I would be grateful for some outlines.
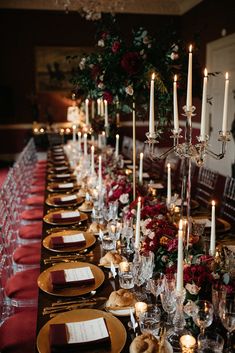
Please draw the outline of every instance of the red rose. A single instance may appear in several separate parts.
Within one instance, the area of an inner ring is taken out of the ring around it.
[[[110,104],[112,104],[113,100],[113,97],[111,93],[107,91],[106,90],[103,94],[103,96],[104,100],[105,100]]]
[[[129,75],[133,75],[138,73],[140,71],[141,65],[142,64],[140,55],[136,52],[126,52],[128,53],[124,54],[121,60],[121,66]]]
[[[113,53],[117,53],[119,51],[120,47],[120,42],[118,41],[114,41],[112,45],[111,49]]]

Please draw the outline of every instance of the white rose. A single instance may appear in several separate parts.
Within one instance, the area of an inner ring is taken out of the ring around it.
[[[119,197],[119,201],[123,204],[124,204],[128,203],[129,199],[129,194],[125,193],[127,194],[123,194]]]
[[[185,287],[188,292],[193,295],[197,295],[201,288],[194,284],[187,283]]]
[[[101,38],[98,42],[98,46],[100,47],[104,47],[105,43],[104,45],[104,40],[102,39]]]
[[[148,239],[149,237],[152,241],[154,239],[155,235],[155,233],[154,232],[150,232],[148,235]]]
[[[113,195],[113,191],[111,189],[108,194],[109,198],[110,197]]]
[[[105,87],[103,83],[101,81],[98,85],[98,88],[103,89]]]
[[[132,96],[134,92],[133,87],[130,85],[126,87],[125,90],[128,95]]]

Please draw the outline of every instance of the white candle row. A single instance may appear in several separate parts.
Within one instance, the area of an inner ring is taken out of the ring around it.
[[[206,137],[206,132],[205,134],[206,126],[206,115],[207,93],[207,89],[208,79],[207,68],[204,72],[203,88],[202,99],[201,118],[201,122],[200,133],[201,141],[205,141]],[[192,107],[192,64],[193,60],[192,51],[192,45],[190,45],[189,48],[188,67],[187,86],[186,107],[187,111],[190,111]],[[149,133],[150,137],[153,137],[155,132],[154,125],[154,79],[156,75],[152,74],[150,86],[150,96],[149,119]],[[223,106],[222,132],[225,137],[227,131],[228,102],[229,86],[229,79],[227,71],[225,77],[224,105]],[[178,105],[177,98],[177,77],[175,74],[173,84],[173,108],[174,126],[174,130],[177,134],[179,131]]]

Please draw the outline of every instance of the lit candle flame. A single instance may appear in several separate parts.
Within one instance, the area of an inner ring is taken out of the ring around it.
[[[190,44],[189,49],[189,53],[192,53],[192,44]]]
[[[116,139],[119,139],[119,134],[116,134]]]
[[[212,206],[215,206],[215,202],[216,201],[212,200]]]
[[[87,133],[85,133],[84,136],[84,138],[87,138]]]
[[[105,131],[102,131],[102,136],[105,136]]]
[[[177,75],[174,75],[174,82],[177,82]]]
[[[206,68],[205,68],[204,72],[204,76],[207,77],[208,76],[208,72]]]
[[[138,197],[138,202],[141,202],[141,197]]]
[[[169,162],[167,165],[168,170],[170,167],[171,169],[171,166]]]
[[[151,79],[154,80],[155,78],[155,73],[152,73]]]
[[[225,77],[226,80],[228,80],[229,76],[228,72],[226,72]]]
[[[73,125],[72,128],[74,131],[76,129],[76,125]]]
[[[78,135],[80,138],[81,136],[81,132],[79,130]]]

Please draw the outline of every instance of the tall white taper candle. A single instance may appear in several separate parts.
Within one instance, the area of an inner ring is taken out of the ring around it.
[[[86,99],[85,102],[85,121],[86,125],[89,125],[89,99]]]
[[[91,147],[91,174],[94,174],[95,173],[94,160],[94,149],[95,149],[93,145]]]
[[[215,202],[213,199],[212,203],[211,214],[211,227],[210,244],[210,251],[209,251],[211,256],[213,256],[215,255],[215,251],[216,235],[216,228],[215,207]]]
[[[86,132],[83,136],[84,144],[84,156],[87,156],[87,136]]]
[[[119,134],[116,134],[116,140],[115,153],[115,157],[118,158],[119,154]]]
[[[176,291],[178,292],[182,292],[183,288],[183,248],[183,224],[181,219],[179,223],[178,238],[178,251],[177,266],[177,270],[176,287]]]
[[[140,228],[141,212],[141,197],[138,198],[137,209],[136,221],[135,238],[135,248],[138,249],[139,249],[140,241]]]
[[[150,90],[150,99],[149,116],[149,133],[150,137],[153,137],[155,132],[154,123],[154,84],[155,74],[153,73],[151,77]]]
[[[141,151],[140,155],[139,164],[139,183],[142,184],[143,180],[143,157],[144,155]]]
[[[177,75],[174,75],[173,90],[173,108],[174,124],[174,128],[175,132],[178,132],[179,130],[179,124],[178,113],[178,109],[177,92]]]
[[[78,151],[81,152],[81,133],[79,130],[78,135]]]
[[[99,162],[98,175],[98,187],[100,193],[102,189],[102,157],[100,154],[99,158]]]
[[[108,122],[108,104],[107,100],[104,100],[104,110],[105,124],[104,123],[105,127],[108,127],[109,123]]]
[[[73,142],[76,142],[76,125],[74,125],[72,126],[73,136]]]
[[[171,201],[171,166],[169,162],[167,165],[167,204],[170,205]]]
[[[228,72],[226,72],[225,79],[225,87],[224,100],[223,113],[222,128],[222,132],[225,137],[227,130],[227,119],[228,105],[228,101],[229,85]]]
[[[187,86],[187,94],[186,103],[187,111],[189,111],[192,105],[192,45],[190,45],[189,48],[188,69]]]
[[[206,67],[204,71],[203,89],[202,100],[201,117],[201,129],[200,131],[201,141],[205,141],[205,137],[206,121],[206,113],[207,95],[207,84],[208,78],[207,71]]]

